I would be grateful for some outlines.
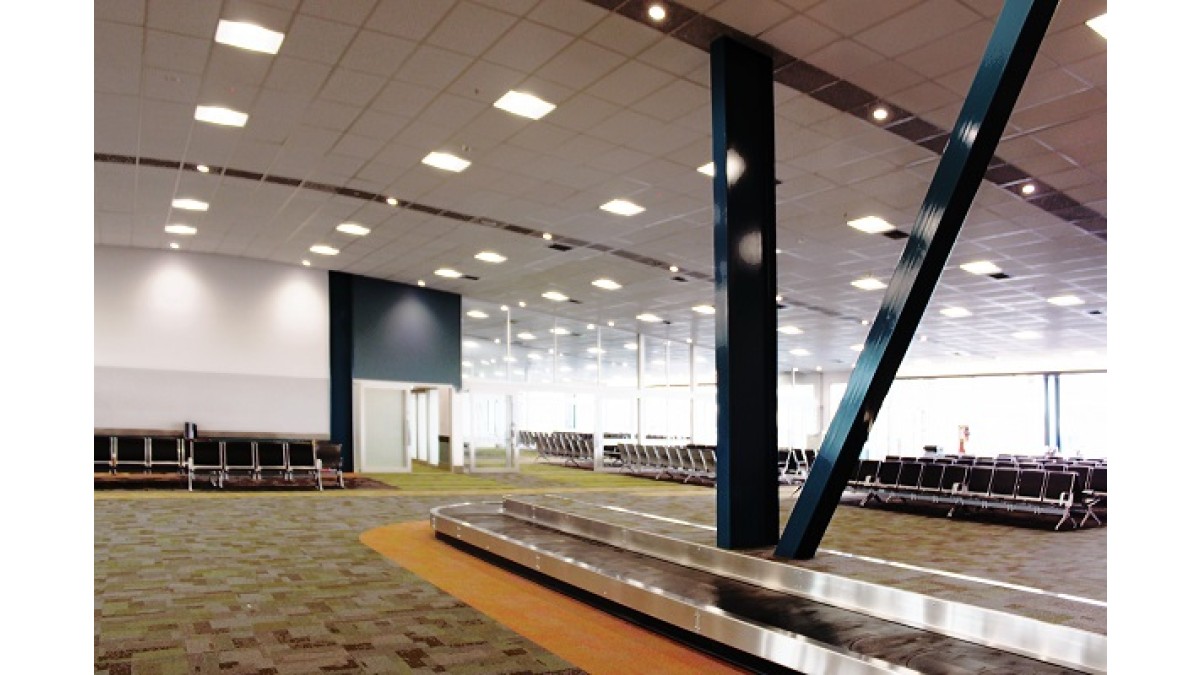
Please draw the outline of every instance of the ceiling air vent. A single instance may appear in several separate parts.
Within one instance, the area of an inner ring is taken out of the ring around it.
[[[1008,274],[1001,272],[996,273],[988,275],[994,279],[1001,280],[1008,279],[1012,277]]]
[[[555,243],[548,246],[548,247],[555,250],[562,251],[567,251],[572,250],[572,247],[564,244],[559,243]]]
[[[671,280],[679,282],[684,282],[688,281],[685,277],[679,276],[675,276],[671,278],[673,279]]]
[[[909,237],[908,233],[907,233],[897,229],[881,233],[886,237],[897,240],[904,239]]]
[[[473,275],[463,274],[461,278],[467,280],[476,281],[480,279],[479,277]]]

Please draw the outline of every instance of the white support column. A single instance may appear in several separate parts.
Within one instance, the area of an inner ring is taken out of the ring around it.
[[[464,411],[466,398],[462,393],[451,388],[450,393],[450,416],[450,471],[455,472],[462,472],[464,468],[464,445],[466,437],[466,431],[465,424],[467,420]]]
[[[696,444],[696,439],[695,433],[696,429],[696,379],[695,356],[695,345],[689,337],[688,344],[689,392],[688,400],[689,420],[689,443]]]
[[[637,427],[638,443],[646,446],[646,428],[645,419],[646,413],[645,390],[645,350],[646,342],[644,334],[638,333],[637,338]]]

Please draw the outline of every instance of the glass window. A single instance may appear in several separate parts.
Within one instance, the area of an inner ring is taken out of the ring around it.
[[[1106,458],[1108,447],[1108,386],[1106,373],[1067,373],[1059,376],[1059,409],[1061,452],[1066,456],[1076,456],[1092,458]]]

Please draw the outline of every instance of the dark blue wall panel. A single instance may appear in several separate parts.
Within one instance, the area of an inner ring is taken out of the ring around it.
[[[461,295],[365,277],[353,276],[353,378],[445,384],[461,388]]]

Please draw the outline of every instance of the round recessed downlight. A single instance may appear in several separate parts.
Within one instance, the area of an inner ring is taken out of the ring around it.
[[[887,108],[882,106],[878,106],[872,110],[871,114],[873,119],[877,121],[884,121],[889,118],[890,113]]]
[[[1025,195],[1031,195],[1036,192],[1036,185],[1032,183],[1025,183],[1021,188],[1021,193]]]
[[[666,16],[666,10],[661,4],[655,3],[648,8],[648,14],[651,19],[655,21],[662,21]]]

